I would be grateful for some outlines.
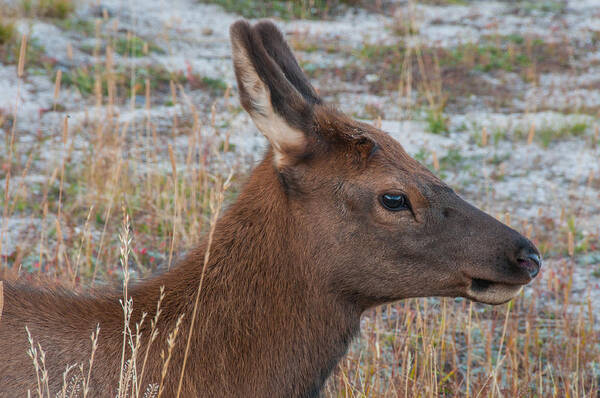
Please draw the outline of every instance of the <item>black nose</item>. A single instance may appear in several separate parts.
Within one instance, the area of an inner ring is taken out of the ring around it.
[[[526,270],[529,274],[531,278],[535,278],[538,274],[541,267],[542,261],[538,253],[532,248],[527,248],[522,250],[520,254],[517,258],[517,261],[520,267]]]

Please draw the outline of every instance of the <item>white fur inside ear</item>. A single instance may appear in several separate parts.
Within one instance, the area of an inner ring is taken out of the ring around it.
[[[248,111],[259,131],[267,138],[273,147],[275,155],[275,162],[278,167],[283,166],[289,162],[289,157],[285,155],[293,152],[297,153],[303,149],[306,143],[306,138],[303,132],[290,126],[280,115],[276,113],[272,106],[269,89],[266,85],[259,77],[251,61],[249,60],[245,50],[242,46],[234,42],[233,45],[233,57],[236,70],[244,87],[252,102],[253,109]]]

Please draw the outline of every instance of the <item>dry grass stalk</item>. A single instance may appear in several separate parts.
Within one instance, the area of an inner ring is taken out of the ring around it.
[[[66,49],[67,57],[69,60],[73,60],[73,48],[71,43],[69,42],[67,45]]]
[[[150,94],[151,90],[150,83],[150,79],[146,78],[145,81],[145,109],[149,111],[151,107],[151,98]],[[149,119],[148,117],[148,121],[149,123]]]
[[[572,231],[569,231],[568,234],[568,255],[571,257],[573,257],[574,253],[574,236]]]
[[[0,323],[2,320],[2,316],[4,301],[3,280],[2,282],[0,279]]]
[[[230,101],[231,91],[232,88],[230,84],[227,84],[226,89],[223,96],[224,98],[224,104],[227,110],[230,111],[231,111]]]
[[[36,345],[27,326],[25,327],[29,343],[29,348],[27,352],[29,356],[32,360],[36,375],[37,389],[37,394],[39,398],[50,397],[48,382],[48,374],[45,365],[45,353],[39,343]]]
[[[171,94],[171,98],[173,105],[177,105],[177,101],[176,88],[174,83],[172,79],[171,81],[170,79],[169,84]]]
[[[2,250],[2,244],[8,218],[9,202],[9,196],[10,178],[11,176],[10,169],[6,175],[5,182],[4,200],[3,219],[4,220],[0,226],[0,253]]]
[[[216,102],[211,105],[211,109],[210,126],[214,128],[216,124]]]
[[[89,364],[87,376],[82,382],[83,386],[83,398],[86,398],[89,392],[89,385],[91,377],[95,353],[97,349],[98,345],[98,338],[100,330],[99,324],[94,333],[93,331],[90,337],[92,345],[92,349],[89,361]]]
[[[173,152],[172,144],[168,144],[168,148],[169,156],[171,164],[173,177],[174,196],[173,217],[173,232],[170,246],[169,250],[168,265],[168,270],[171,267],[177,234],[178,210],[178,185],[177,170],[175,156]]]
[[[124,217],[120,237],[121,246],[120,247],[120,259],[123,276],[123,298],[121,302],[124,318],[124,328],[122,344],[122,350],[119,382],[117,398],[126,397],[126,375],[128,366],[126,364],[126,356],[127,338],[130,333],[130,319],[133,311],[132,306],[132,301],[128,294],[128,286],[130,277],[129,266],[128,267],[131,242],[129,216],[123,208]]]
[[[81,255],[84,245],[86,238],[89,242],[90,237],[89,236],[89,227],[91,215],[93,211],[94,206],[92,205],[89,210],[83,229],[83,231],[78,251],[74,266],[74,269],[71,280],[72,285],[75,287],[77,278],[79,273],[79,269],[80,265]]]
[[[217,183],[217,187],[216,198],[211,203],[211,212],[212,214],[206,250],[204,254],[204,259],[201,276],[197,290],[188,334],[178,386],[176,397],[179,398],[183,384],[183,379],[187,362],[188,355],[195,324],[200,295],[202,288],[207,264],[210,257],[211,247],[216,224],[224,201],[224,193],[229,187],[233,173],[231,172],[223,184]]]
[[[185,314],[180,314],[178,318],[175,326],[173,330],[169,334],[167,338],[167,354],[163,350],[161,353],[161,357],[163,360],[163,365],[161,373],[161,380],[159,386],[157,398],[160,398],[163,392],[164,386],[164,381],[170,362],[173,350],[179,331],[181,324]]]
[[[532,122],[529,131],[527,141],[527,145],[531,145],[533,141],[535,133],[535,124],[536,123]]]
[[[56,110],[57,101],[60,93],[60,89],[62,76],[62,70],[58,69],[55,80],[54,94],[53,99],[53,109]]]
[[[83,375],[82,368],[74,364],[70,365],[67,365],[65,370],[62,375],[63,379],[62,388],[60,392],[56,394],[56,398],[66,398],[77,397],[81,389],[82,378],[81,374]],[[76,373],[69,377],[69,376],[72,371],[79,371],[80,373]]]
[[[141,369],[138,380],[138,391],[141,391],[141,387],[143,386],[143,380],[144,376],[149,353],[152,344],[156,339],[158,335],[158,331],[156,327],[162,311],[161,306],[163,300],[165,296],[164,290],[164,286],[161,286],[160,290],[160,294],[154,318],[151,321],[151,328],[148,342],[147,343]]]
[[[484,126],[482,129],[481,142],[482,146],[487,146],[488,139],[488,135],[487,130]]]
[[[382,124],[382,120],[381,116],[377,116],[377,117],[374,122],[373,125],[377,128],[381,129]]]
[[[17,75],[19,78],[23,77],[24,72],[24,68],[26,59],[27,41],[28,38],[26,34],[23,34],[22,36],[19,55],[17,71]]]
[[[466,343],[468,348],[467,351],[467,359],[466,382],[466,397],[469,398],[470,396],[470,392],[471,382],[470,382],[472,354],[471,336],[472,328],[472,319],[473,309],[472,311],[473,304],[471,301],[469,304],[468,316],[467,329],[467,339]]]
[[[440,167],[438,158],[437,154],[435,150],[433,150],[432,153],[432,157],[433,167],[435,171],[439,171]]]
[[[533,230],[533,224],[528,224],[528,226],[526,230],[526,237],[529,239],[531,239]]]

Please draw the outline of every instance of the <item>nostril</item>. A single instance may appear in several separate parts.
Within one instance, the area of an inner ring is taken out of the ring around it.
[[[517,261],[520,267],[526,270],[533,279],[538,275],[541,266],[542,261],[537,253],[528,253],[518,257]]]

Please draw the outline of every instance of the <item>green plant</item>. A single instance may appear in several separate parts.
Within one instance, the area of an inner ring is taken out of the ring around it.
[[[470,43],[461,45],[448,52],[442,57],[441,62],[444,65],[450,65],[455,66],[464,65],[471,66],[474,70],[482,72],[488,72],[497,70],[514,71],[530,65],[531,61],[528,55],[521,51],[517,51],[512,53],[503,46],[499,47],[493,44],[474,44]]]
[[[428,156],[428,151],[424,148],[420,148],[418,152],[417,152],[413,155],[414,159],[421,163],[421,164],[426,165],[426,161]]]
[[[216,78],[211,78],[205,76],[201,78],[199,87],[206,88],[214,92],[215,93],[220,94],[224,92],[227,88],[227,84],[222,79]]]
[[[587,122],[581,121],[577,121],[572,123],[567,122],[564,125],[548,124],[543,125],[539,130],[536,130],[535,135],[541,143],[543,147],[548,147],[553,140],[562,139],[572,136],[576,137],[581,135],[585,132],[589,125]]]
[[[61,84],[65,86],[73,86],[77,88],[81,94],[88,95],[92,93],[94,89],[95,78],[90,69],[86,67],[82,67],[63,73],[62,76]]]
[[[73,0],[21,0],[21,8],[26,15],[33,15],[45,18],[65,19],[74,11],[75,5]]]
[[[448,151],[443,157],[441,157],[439,161],[440,165],[440,169],[443,170],[453,169],[457,167],[463,163],[464,158],[458,148],[452,147]]]
[[[509,160],[511,155],[507,153],[503,154],[494,153],[493,157],[487,159],[487,163],[497,166]]]
[[[566,5],[563,1],[555,0],[544,0],[540,1],[522,1],[519,7],[527,13],[537,12],[552,13],[556,14],[564,11]]]
[[[19,60],[21,48],[22,36],[16,35],[16,30],[9,24],[4,33],[5,42],[0,44],[0,62],[7,64],[17,64]],[[48,68],[50,62],[44,59],[45,48],[37,41],[39,40],[29,38],[27,41],[27,45],[25,51],[25,66],[27,69],[32,68]],[[0,31],[2,26],[0,25]]]
[[[3,46],[11,42],[16,35],[16,31],[15,28],[14,23],[4,19],[0,18],[0,46]]]
[[[136,67],[133,72],[134,80],[131,79],[131,71],[127,68],[123,67],[119,67],[112,71],[107,71],[103,65],[96,65],[95,67],[87,66],[76,68],[63,73],[61,84],[66,87],[75,87],[84,95],[89,95],[93,93],[95,88],[96,80],[99,79],[103,95],[108,94],[108,86],[109,82],[113,83],[118,92],[128,97],[134,92],[139,94],[144,92],[147,79],[152,91],[157,91],[161,93],[165,93],[169,92],[170,81],[177,83],[185,83],[187,78],[181,73],[168,72],[165,68],[158,66]]]
[[[385,45],[365,43],[358,50],[354,51],[355,56],[367,61],[379,60],[379,62],[384,61],[389,57],[392,56],[395,58],[399,58],[403,55],[405,51],[404,47],[397,45]]]
[[[525,39],[522,35],[514,33],[512,33],[505,36],[505,39],[515,44],[516,44],[520,45],[525,43]]]
[[[298,18],[312,19],[315,18],[322,18],[337,12],[344,3],[354,5],[360,4],[360,0],[263,0],[202,0],[202,2],[216,4],[222,7],[227,11],[236,13],[248,18],[254,18],[277,17],[285,19]]]
[[[454,5],[464,5],[468,4],[468,0],[420,0],[419,3],[433,5],[441,6]]]
[[[88,37],[94,36],[95,31],[95,26],[93,22],[87,19],[82,18],[78,17],[73,17],[56,21],[55,24],[64,30],[73,31],[80,33]]]
[[[566,139],[572,137],[582,137],[590,126],[589,120],[577,118],[576,120],[567,120],[551,122],[545,122],[539,126],[534,126],[534,140],[539,143],[546,149],[553,141]],[[527,138],[531,132],[531,127],[520,126],[514,130],[514,135],[517,139],[522,140]]]
[[[155,44],[144,40],[137,36],[133,35],[129,37],[119,37],[115,42],[115,47],[114,45],[115,52],[123,56],[140,57],[145,56],[144,51],[159,53],[165,53],[162,49]]]
[[[444,116],[444,114],[440,111],[428,110],[426,116],[426,120],[428,128],[428,131],[434,134],[444,134],[448,133],[448,118]]]

